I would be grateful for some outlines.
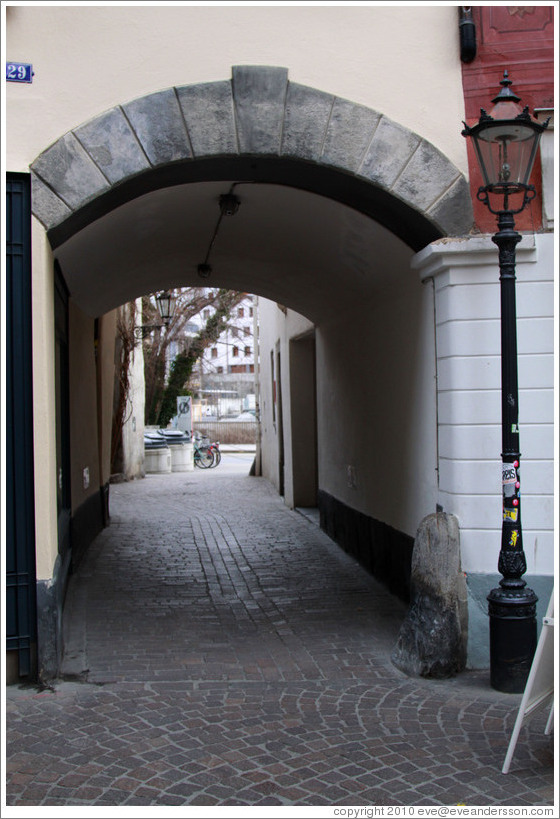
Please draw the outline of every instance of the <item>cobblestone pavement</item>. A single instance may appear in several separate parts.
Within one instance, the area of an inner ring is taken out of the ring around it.
[[[389,657],[406,610],[309,520],[286,507],[265,480],[216,471],[156,476],[111,487],[112,525],[98,537],[70,585],[67,602],[65,676],[50,689],[7,688],[7,806],[431,806],[553,806],[553,738],[543,735],[546,714],[535,715],[522,731],[509,775],[500,773],[521,697],[501,694],[490,689],[487,672],[470,672],[448,681],[411,680],[393,667]]]

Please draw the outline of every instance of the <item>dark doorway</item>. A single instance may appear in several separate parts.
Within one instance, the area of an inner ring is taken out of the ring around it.
[[[6,629],[8,660],[7,664],[8,682],[15,682],[19,678],[32,677],[36,672],[36,595],[34,489],[32,387],[31,266],[31,211],[29,174],[9,174],[6,179],[6,218],[7,226],[6,255],[6,452]]]

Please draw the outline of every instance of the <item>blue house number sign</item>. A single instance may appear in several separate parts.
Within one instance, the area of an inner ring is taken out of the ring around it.
[[[12,62],[6,62],[6,81],[17,82],[32,83],[33,72],[31,64]]]

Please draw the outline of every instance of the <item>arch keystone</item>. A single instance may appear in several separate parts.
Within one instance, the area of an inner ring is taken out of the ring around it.
[[[232,71],[232,85],[239,149],[240,153],[272,154],[276,156],[280,154],[288,79],[288,70],[284,68],[261,66],[233,66]]]

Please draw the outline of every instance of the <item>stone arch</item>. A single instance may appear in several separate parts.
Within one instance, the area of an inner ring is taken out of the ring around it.
[[[34,216],[45,226],[53,248],[100,215],[149,190],[199,179],[236,178],[278,182],[319,192],[353,205],[394,231],[415,250],[442,236],[466,234],[472,227],[472,203],[468,183],[457,167],[429,142],[375,110],[306,86],[289,82],[286,68],[263,66],[235,66],[231,80],[172,87],[133,100],[113,108],[71,130],[40,154],[31,166]]]

